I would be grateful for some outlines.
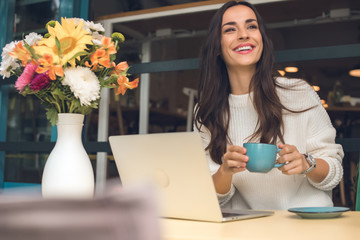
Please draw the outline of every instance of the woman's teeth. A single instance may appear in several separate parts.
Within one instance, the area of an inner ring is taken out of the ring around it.
[[[252,47],[250,46],[242,46],[244,47],[240,47],[234,50],[237,52],[243,51],[252,50]]]

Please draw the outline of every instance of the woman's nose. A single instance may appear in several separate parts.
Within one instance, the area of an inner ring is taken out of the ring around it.
[[[238,39],[248,39],[249,37],[246,31],[247,30],[239,30],[238,33]]]

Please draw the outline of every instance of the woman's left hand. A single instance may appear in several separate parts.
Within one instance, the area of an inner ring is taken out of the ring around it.
[[[282,173],[287,175],[300,174],[307,170],[310,166],[308,162],[306,160],[304,155],[300,153],[296,147],[297,146],[285,144],[279,144],[278,148],[281,148],[281,152],[280,150],[279,155],[280,156],[277,160],[278,163],[285,163],[285,165],[281,167],[278,168]]]

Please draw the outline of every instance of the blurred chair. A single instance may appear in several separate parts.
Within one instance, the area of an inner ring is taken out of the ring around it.
[[[195,99],[196,99],[198,92],[197,90],[189,88],[184,87],[183,89],[183,93],[188,96],[189,96],[188,106],[187,115],[187,122],[186,131],[188,132],[192,130],[193,116]]]
[[[342,145],[345,155],[352,153],[358,153],[357,158],[358,156],[357,163],[358,164],[357,171],[358,169],[357,177],[357,181],[353,183],[357,186],[355,194],[355,211],[360,211],[360,138],[338,138],[337,137],[336,142]],[[344,182],[343,179],[340,185],[340,193],[341,191],[343,205],[345,205],[346,203],[344,194],[345,190]],[[345,200],[345,204],[344,203]]]

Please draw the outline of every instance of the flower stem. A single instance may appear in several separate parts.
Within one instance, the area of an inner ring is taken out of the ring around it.
[[[58,113],[59,113],[63,112],[61,111],[61,107],[58,102],[57,99],[56,95],[55,95],[51,93],[53,100],[48,99],[47,101],[54,104],[56,107],[58,111]]]
[[[73,106],[74,108],[74,104],[72,100],[71,103],[69,111],[71,113],[74,111]]]
[[[66,108],[64,100],[61,100],[63,110],[64,114],[66,112]]]

